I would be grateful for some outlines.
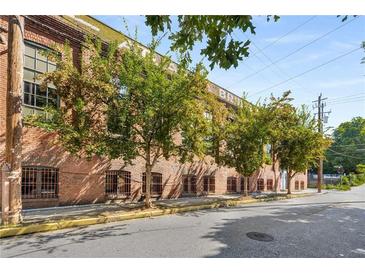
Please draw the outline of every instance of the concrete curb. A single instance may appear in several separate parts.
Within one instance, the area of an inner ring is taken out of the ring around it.
[[[153,217],[199,210],[236,206],[255,203],[282,200],[316,195],[312,193],[306,193],[304,194],[294,194],[283,196],[255,199],[236,199],[220,200],[209,203],[172,207],[168,207],[156,209],[140,210],[136,210],[128,212],[109,214],[103,214],[93,217],[82,217],[79,219],[69,219],[45,222],[46,223],[36,223],[14,226],[7,226],[0,229],[0,238],[23,235],[34,233],[51,231],[56,230],[84,226],[113,222],[129,220],[133,219]]]

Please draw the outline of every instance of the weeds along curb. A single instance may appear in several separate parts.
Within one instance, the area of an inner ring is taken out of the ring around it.
[[[235,199],[216,201],[209,203],[176,207],[145,210],[146,211],[135,211],[111,214],[103,214],[93,217],[88,217],[77,219],[69,219],[45,222],[46,223],[37,223],[14,226],[8,226],[0,228],[0,238],[23,235],[34,233],[52,231],[62,229],[100,224],[142,218],[146,218],[172,214],[208,209],[237,206],[247,204],[273,201],[311,196],[315,194],[292,194],[287,196],[256,199],[249,199],[245,200]]]

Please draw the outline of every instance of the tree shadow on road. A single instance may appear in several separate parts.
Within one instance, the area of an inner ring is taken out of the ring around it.
[[[317,204],[295,206],[271,206],[268,212],[262,211],[254,216],[231,219],[224,219],[224,222],[214,227],[208,234],[203,237],[218,242],[220,247],[214,255],[207,257],[258,257],[262,258],[269,257],[284,257],[288,258],[297,257],[307,257],[311,258],[320,257],[365,257],[365,210],[356,205],[352,205],[339,203],[319,203]],[[268,242],[253,240],[247,237],[247,232],[256,232],[270,234],[275,240]],[[250,210],[246,207],[240,208],[220,209],[229,211]]]
[[[68,229],[63,231],[57,231],[46,233],[33,234],[16,237],[9,239],[3,239],[3,241],[9,241],[8,244],[1,243],[1,257],[11,257],[26,256],[36,252],[43,251],[50,254],[60,250],[66,252],[65,246],[97,240],[102,238],[123,236],[129,235],[129,233],[125,233],[126,224],[113,224],[112,226],[108,225],[89,227],[89,229],[84,229],[88,227],[80,227],[72,229]],[[6,255],[7,251],[11,251],[14,247],[19,250],[23,249],[27,251],[8,256]]]

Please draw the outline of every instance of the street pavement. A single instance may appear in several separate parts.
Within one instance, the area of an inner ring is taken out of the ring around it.
[[[0,257],[7,257],[315,257],[361,257],[365,258],[365,185],[347,192],[331,191],[313,196],[280,201],[247,205],[237,207],[213,209],[159,217],[133,220],[50,232],[16,237],[0,239]],[[272,237],[272,241],[257,241],[246,236],[250,232],[265,233]]]

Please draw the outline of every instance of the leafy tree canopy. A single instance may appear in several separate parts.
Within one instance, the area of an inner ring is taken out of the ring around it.
[[[329,173],[333,173],[337,172],[337,167],[342,167],[345,173],[356,172],[356,165],[361,164],[365,164],[365,119],[361,117],[355,117],[350,121],[342,123],[334,130],[333,135],[333,142],[330,148],[326,152],[326,157],[327,161],[325,162],[324,167],[325,172]]]
[[[266,143],[266,127],[265,122],[262,118],[262,108],[259,104],[254,105],[242,99],[241,105],[233,116],[231,121],[227,124],[226,129],[224,156],[224,161],[225,165],[233,167],[240,173],[246,176],[250,176],[263,165],[265,157],[264,149],[263,148]]]
[[[138,44],[131,42],[127,49],[121,49],[112,43],[107,50],[97,41],[88,40],[83,51],[80,69],[75,68],[70,48],[66,45],[61,51],[63,56],[57,57],[57,70],[44,76],[44,84],[51,82],[56,86],[56,91],[61,99],[61,107],[57,109],[48,109],[51,118],[33,117],[28,120],[34,124],[57,132],[63,145],[74,154],[99,155],[113,159],[123,159],[126,164],[138,157],[144,158],[146,169],[146,206],[151,206],[149,199],[152,167],[162,158],[177,157],[181,162],[190,161],[196,156],[204,156],[208,148],[206,136],[215,133],[212,129],[213,119],[206,119],[205,113],[211,109],[220,109],[219,104],[214,95],[207,90],[206,72],[200,64],[190,71],[185,64],[176,65],[175,69],[171,67],[171,60],[167,56],[157,59],[154,50],[155,42],[146,54]],[[213,118],[220,116],[216,113]]]
[[[290,186],[291,180],[294,176],[296,174],[300,172],[305,172],[310,166],[316,166],[319,158],[323,157],[325,150],[330,144],[330,140],[317,131],[315,120],[307,110],[303,107],[291,113],[296,120],[296,125],[288,128],[284,137],[278,149],[278,157],[281,168],[288,170],[288,193],[290,193]]]
[[[213,69],[215,65],[225,69],[238,66],[238,62],[249,55],[248,48],[249,50],[250,40],[241,41],[234,36],[234,31],[237,30],[241,32],[249,32],[255,35],[255,27],[252,22],[252,16],[248,15],[236,16],[214,16],[200,15],[198,16],[178,15],[178,29],[173,31],[171,24],[171,16],[146,16],[146,25],[151,27],[152,34],[155,36],[160,32],[170,31],[169,39],[172,41],[171,49],[185,55],[186,60],[191,60],[189,52],[192,50],[196,42],[202,42],[206,37],[207,46],[201,49],[201,55],[206,56],[210,62],[210,68]],[[268,21],[273,18],[274,22],[278,20],[279,16],[267,16]]]

